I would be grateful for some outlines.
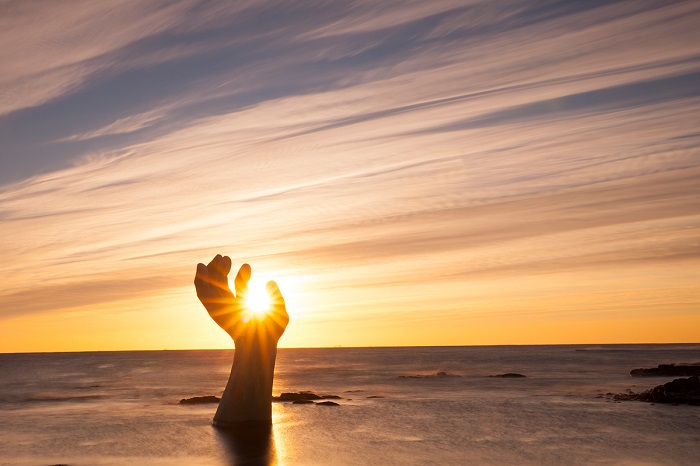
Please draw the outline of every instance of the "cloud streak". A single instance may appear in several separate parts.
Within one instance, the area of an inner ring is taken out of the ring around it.
[[[0,233],[3,237],[0,294],[0,319],[28,319],[94,305],[95,313],[111,303],[168,296],[191,285],[191,266],[220,251],[265,270],[305,278],[305,300],[299,300],[300,330],[290,336],[290,345],[338,344],[320,337],[310,343],[303,336],[315,327],[340,336],[342,325],[354,326],[353,313],[382,327],[402,309],[406,337],[383,344],[408,344],[428,312],[435,311],[435,322],[466,329],[472,319],[532,316],[535,323],[557,318],[624,319],[631,307],[651,301],[677,316],[700,300],[692,280],[699,278],[699,205],[700,38],[697,32],[700,8],[695,2],[455,2],[375,3],[358,1],[342,4],[176,2],[163,6],[120,1],[77,6],[56,4],[40,11],[28,4],[9,2],[0,29],[4,67],[0,80],[0,132]],[[344,339],[340,344],[382,344],[369,334]],[[627,276],[612,289],[608,285],[615,274]],[[599,297],[594,304],[582,298],[587,292]],[[432,336],[415,344],[439,344]]]

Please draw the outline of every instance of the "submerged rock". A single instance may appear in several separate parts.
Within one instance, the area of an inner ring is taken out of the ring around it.
[[[317,400],[342,399],[342,396],[327,394],[329,395],[319,395],[309,391],[302,391],[300,392],[285,392],[277,396],[272,397],[272,402],[291,402],[294,404],[312,404]],[[219,403],[221,398],[214,396],[199,396],[180,400],[179,404],[189,405],[194,404]]]
[[[343,399],[337,395],[318,395],[312,392],[308,391],[302,391],[300,392],[285,392],[278,396],[273,396],[272,399],[273,402],[284,402],[311,401],[327,399]]]
[[[340,406],[338,403],[330,401],[325,401],[316,403],[314,403],[318,406]]]
[[[507,378],[526,378],[526,376],[522,374],[516,373],[505,373],[503,374],[499,374],[490,376],[488,377]]]
[[[278,401],[283,402],[288,401],[311,400],[321,400],[322,397],[306,390],[301,392],[285,392],[278,396],[277,397],[273,396],[272,399],[274,401]]]
[[[661,364],[654,368],[643,368],[633,369],[630,373],[631,376],[662,376],[677,377],[700,376],[700,363],[695,363],[693,364]]]
[[[648,390],[641,393],[635,393],[630,391],[627,393],[615,394],[611,397],[615,401],[625,401],[629,400],[656,403],[666,403],[679,404],[700,405],[700,377],[695,376],[687,378],[679,378],[667,383]]]
[[[319,395],[309,391],[303,391],[299,392],[285,392],[278,396],[272,396],[272,402],[291,402],[294,404],[312,404],[317,400],[342,399],[342,397],[337,395]],[[194,404],[219,403],[221,398],[214,396],[199,396],[180,400],[179,404],[189,405]]]
[[[180,400],[179,404],[196,404],[215,403],[220,403],[220,398],[216,396],[200,396],[198,397],[194,397]]]

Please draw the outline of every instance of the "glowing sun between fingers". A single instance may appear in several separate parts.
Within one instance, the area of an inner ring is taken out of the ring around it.
[[[258,319],[262,319],[267,315],[271,313],[275,304],[274,300],[267,291],[266,285],[274,276],[274,280],[283,291],[284,299],[287,303],[298,303],[299,291],[304,279],[303,277],[286,275],[282,273],[277,273],[269,274],[263,273],[254,276],[249,280],[244,305],[245,311],[242,319],[246,322],[252,318]],[[230,289],[234,290],[234,281],[232,277],[229,282]]]
[[[261,317],[269,311],[271,306],[269,295],[263,286],[257,286],[253,287],[250,287],[246,299],[246,307],[254,316]]]

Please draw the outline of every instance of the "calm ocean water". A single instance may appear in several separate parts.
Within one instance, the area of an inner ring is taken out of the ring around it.
[[[648,345],[287,349],[279,351],[274,392],[307,390],[343,396],[339,407],[274,404],[274,429],[266,442],[252,446],[218,433],[210,424],[216,405],[179,406],[180,398],[221,393],[228,377],[233,351],[196,351],[0,354],[0,464],[50,464],[89,465],[124,464],[251,464],[264,463],[312,465],[501,464],[700,464],[700,407],[660,405],[633,402],[615,403],[599,397],[601,393],[648,389],[670,378],[631,378],[630,369],[667,363],[700,362],[700,345]],[[462,377],[398,378],[403,375],[430,375],[442,371]],[[528,376],[521,379],[491,378],[486,376],[514,371]]]

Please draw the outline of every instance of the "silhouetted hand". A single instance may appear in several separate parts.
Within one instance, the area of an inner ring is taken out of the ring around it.
[[[246,299],[251,272],[251,267],[247,264],[242,265],[234,281],[235,296],[228,284],[228,275],[231,269],[231,259],[227,256],[216,255],[208,265],[198,264],[194,283],[196,288],[197,295],[212,319],[232,337],[238,349],[240,342],[251,340],[270,340],[276,344],[284,332],[289,321],[284,299],[275,281],[268,282],[266,288],[270,298],[270,309],[263,314],[256,314],[249,310],[246,304]]]

